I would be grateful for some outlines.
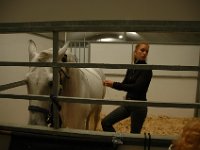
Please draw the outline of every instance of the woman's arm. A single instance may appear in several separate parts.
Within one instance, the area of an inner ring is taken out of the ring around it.
[[[112,88],[119,90],[127,91],[128,92],[135,91],[135,92],[143,90],[148,86],[151,80],[152,76],[152,71],[141,71],[140,75],[138,77],[135,82],[136,83],[127,83],[113,82],[112,84]]]

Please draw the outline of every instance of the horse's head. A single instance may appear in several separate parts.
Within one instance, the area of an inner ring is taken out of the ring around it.
[[[26,76],[27,86],[28,92],[29,94],[42,95],[49,95],[52,86],[53,76],[53,69],[50,67],[38,67],[32,66],[34,67],[30,67],[29,71]],[[29,42],[29,49],[28,47],[29,53],[29,61],[32,62],[52,62],[53,58],[53,53],[52,48],[38,52],[37,49],[36,45],[31,39]],[[68,43],[66,43],[63,47],[59,49],[58,54],[57,61],[60,62],[64,56],[67,50]]]

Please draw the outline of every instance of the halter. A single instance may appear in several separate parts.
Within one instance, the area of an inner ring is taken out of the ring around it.
[[[53,116],[53,104],[54,104],[60,112],[61,108],[61,107],[57,100],[57,97],[54,95],[50,95],[51,102],[49,110],[48,115],[46,122],[47,122],[48,126],[53,127],[54,127]],[[61,95],[63,88],[63,81],[62,74],[64,74],[64,79],[68,79],[70,78],[66,73],[62,67],[61,67],[59,71],[60,80],[59,87],[59,94],[57,95]],[[67,56],[66,53],[62,59],[62,62],[67,62]],[[60,115],[59,116],[59,125],[61,128],[62,122]]]
[[[70,78],[69,75],[68,76],[66,72],[65,72],[63,67],[61,67],[59,71],[60,78],[59,89],[59,96],[61,94],[63,87],[63,82],[62,73],[64,75],[64,79],[69,79]],[[67,55],[65,54],[62,59],[62,62],[67,62]]]

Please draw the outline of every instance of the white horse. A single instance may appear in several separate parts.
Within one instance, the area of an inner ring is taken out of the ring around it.
[[[74,97],[93,98],[98,98],[103,99],[105,95],[105,88],[102,83],[105,77],[101,69],[84,68],[67,68],[63,67],[58,75],[60,84],[59,87],[61,86],[64,88],[59,88],[60,92],[58,91],[59,95],[64,96]],[[62,102],[60,103],[61,109],[60,114],[62,122],[62,127],[65,127],[79,129],[90,129],[95,130],[100,119],[100,114],[102,106],[100,105]],[[30,67],[29,71],[26,76],[28,94],[41,95],[49,95],[52,87],[53,75],[53,69],[50,67]],[[46,119],[49,112],[49,102],[43,101],[34,100],[30,100],[29,110],[30,114],[29,119],[29,124],[38,125],[47,125]],[[52,62],[52,48],[38,52],[35,44],[31,39],[29,42],[29,58],[30,62]],[[58,50],[58,61],[59,63],[64,57],[66,62],[75,62],[75,56],[67,50],[68,43]]]

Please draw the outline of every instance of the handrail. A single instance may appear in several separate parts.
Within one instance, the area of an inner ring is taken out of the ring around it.
[[[200,21],[159,21],[143,20],[145,21],[139,20],[88,20],[84,21],[62,21],[40,22],[29,22],[7,23],[0,23],[0,33],[11,33],[15,32],[19,33],[28,32],[50,32],[54,31],[59,32],[63,31],[82,32],[104,32],[108,31],[121,32],[131,31],[140,32],[142,31],[147,32],[154,32],[158,31],[163,32],[200,32]]]
[[[98,68],[115,69],[144,69],[161,70],[179,71],[200,71],[200,66],[189,66],[171,65],[153,65],[147,64],[149,65],[135,64],[114,64],[96,63],[61,63],[41,62],[14,62],[0,61],[0,66],[29,66],[46,67],[60,67],[85,68]]]
[[[24,126],[18,125],[13,125],[2,123],[0,123],[0,134],[2,130],[3,132],[8,131],[7,134],[12,134],[12,132],[36,134],[47,137],[51,137],[64,138],[71,138],[82,141],[82,140],[87,141],[97,141],[109,143],[112,143],[113,138],[118,138],[122,140],[123,144],[128,145],[132,144],[137,145],[142,145],[144,140],[144,135],[142,134],[119,133],[111,132],[102,132],[98,131],[82,130],[66,128],[61,128],[57,129],[41,126],[34,126],[28,125]],[[151,146],[164,147],[168,147],[175,138],[176,140],[176,136],[167,136],[155,135],[151,135]]]
[[[57,96],[57,100],[59,101],[71,103],[76,103],[91,104],[116,105],[125,105],[132,106],[130,105],[138,106],[159,107],[166,107],[183,108],[196,108],[200,109],[200,103],[188,103],[170,102],[166,102],[148,101],[135,100],[133,101],[122,100],[112,99],[101,99],[89,98],[73,97]],[[50,100],[50,96],[46,95],[29,95],[11,94],[6,94],[0,93],[0,98],[9,98],[16,99],[31,100],[35,100],[46,101]]]
[[[19,87],[17,86],[22,86],[26,84],[26,80],[19,80],[21,81],[12,82],[14,83],[9,83],[4,85],[0,85],[0,91],[2,91],[12,88]]]

